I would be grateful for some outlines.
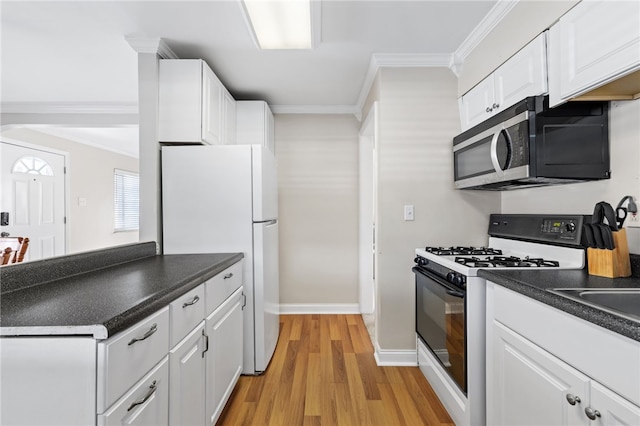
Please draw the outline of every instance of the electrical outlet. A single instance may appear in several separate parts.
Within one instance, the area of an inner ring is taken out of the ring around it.
[[[623,226],[628,227],[640,227],[640,213],[636,212],[637,213],[632,213],[628,212],[626,220]]]

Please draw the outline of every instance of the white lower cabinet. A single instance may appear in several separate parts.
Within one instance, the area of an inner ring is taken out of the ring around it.
[[[635,426],[640,425],[640,407],[633,404],[622,398],[596,382],[592,382],[591,391],[591,404],[592,410],[598,410],[594,413],[597,417],[591,420],[598,420],[600,424],[607,425],[622,425]],[[640,378],[636,378],[638,383]]]
[[[241,260],[136,324],[102,341],[89,337],[52,336],[48,337],[9,337],[0,339],[0,425],[155,425],[214,425],[231,394],[243,368],[243,286],[242,262]]]
[[[502,288],[489,282],[487,297],[487,425],[536,425],[540,426],[581,425],[640,425],[640,408],[638,404],[638,384],[637,373],[640,366],[640,344],[586,322],[536,301]],[[628,394],[628,399],[617,393]],[[593,379],[600,376],[602,381]]]
[[[529,341],[498,322],[494,322],[494,372],[493,389],[488,389],[488,394],[492,396],[487,423],[495,425],[589,425],[593,421],[597,421],[599,425],[640,425],[640,407],[632,404],[577,370]]]
[[[206,424],[214,425],[221,413],[243,369],[243,295],[241,287],[233,294],[206,319],[206,333],[209,338],[209,349],[206,359]]]
[[[137,383],[119,400],[103,414],[98,415],[97,422],[99,426],[132,425],[164,425],[168,424],[169,382],[169,368],[168,355]]]
[[[169,420],[171,425],[202,425],[205,406],[205,363],[206,337],[204,333],[204,321],[170,351],[170,379]]]
[[[489,402],[487,423],[495,425],[566,425],[583,424],[584,413],[580,410],[588,401],[590,379],[497,322],[494,322],[494,379],[492,389],[487,390]],[[571,405],[567,398],[579,398],[582,402]]]

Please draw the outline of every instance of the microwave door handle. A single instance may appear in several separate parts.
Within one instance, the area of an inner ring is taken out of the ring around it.
[[[497,144],[500,134],[506,129],[503,127],[493,135],[490,148],[490,153],[492,164],[496,172],[499,177],[504,177],[504,172],[500,166],[498,159],[497,150]]]

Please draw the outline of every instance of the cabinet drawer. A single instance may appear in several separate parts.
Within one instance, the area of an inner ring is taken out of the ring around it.
[[[243,284],[243,261],[240,261],[212,278],[205,283],[206,307],[206,315],[208,315],[212,312],[234,292],[238,288]]]
[[[169,308],[165,307],[132,327],[98,344],[97,412],[101,413],[127,391],[138,380],[165,356],[169,350]]]
[[[195,288],[177,299],[169,305],[170,317],[170,347],[172,348],[182,340],[205,316],[205,293],[204,284]]]
[[[165,358],[137,383],[119,400],[103,414],[98,415],[97,422],[98,426],[123,425],[168,425],[169,385],[169,368],[168,355]]]

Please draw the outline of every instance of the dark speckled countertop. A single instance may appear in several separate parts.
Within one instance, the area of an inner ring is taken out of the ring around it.
[[[155,255],[155,242],[136,245],[122,246],[122,250],[137,250],[140,255],[127,258],[124,262],[115,249],[68,256],[49,261],[27,262],[18,266],[3,267],[0,277],[3,282],[0,297],[0,336],[40,335],[91,335],[97,339],[104,339],[133,325],[243,258],[243,253],[211,254]],[[65,272],[48,274],[55,279],[46,281],[46,269]]]
[[[587,274],[587,269],[577,270],[479,270],[478,275],[490,281],[583,319],[640,342],[640,320],[634,321],[604,310],[596,308],[550,292],[547,290],[560,288],[565,289],[579,289],[602,288],[611,289],[634,288],[640,288],[640,256],[631,255],[632,277],[611,279]]]

